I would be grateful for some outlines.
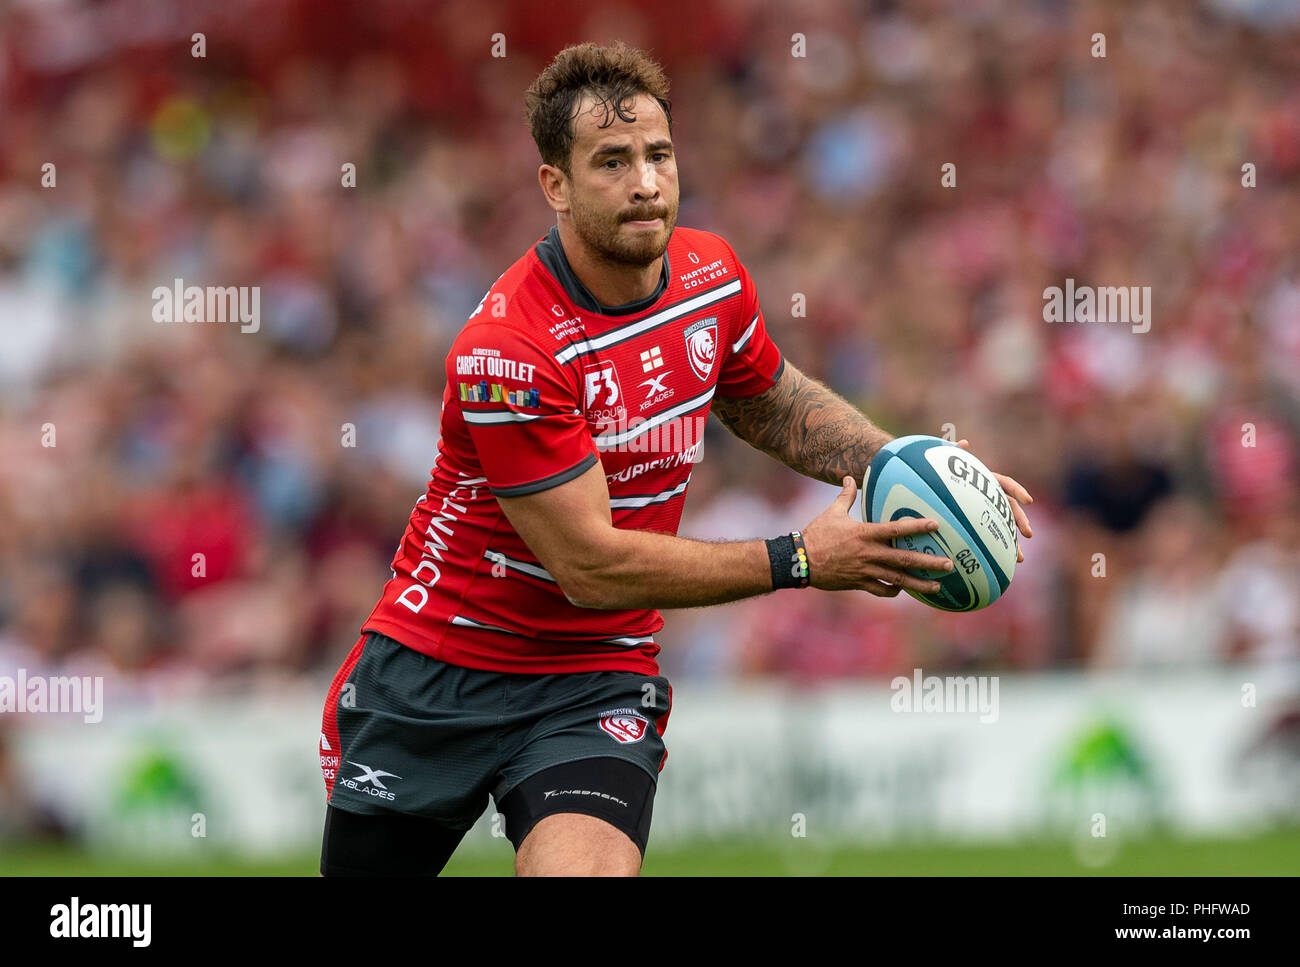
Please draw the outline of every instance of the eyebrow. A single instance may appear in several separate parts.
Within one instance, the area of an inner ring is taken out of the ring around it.
[[[597,148],[592,154],[590,159],[594,160],[606,155],[615,155],[628,154],[632,150],[631,146],[625,143],[608,143]],[[646,151],[657,151],[665,149],[672,149],[672,141],[665,139],[661,139],[648,144]]]

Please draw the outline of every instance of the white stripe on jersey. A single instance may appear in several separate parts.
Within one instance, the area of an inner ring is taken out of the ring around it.
[[[483,557],[495,564],[500,564],[506,567],[548,582],[557,583],[553,577],[543,568],[538,565],[520,561],[510,558],[500,552],[487,548],[484,552]]]
[[[462,408],[462,415],[466,422],[481,425],[489,425],[513,422],[526,422],[541,418],[541,414],[524,414],[509,410],[477,411],[469,410]]]
[[[643,637],[622,637],[605,639],[605,643],[621,645],[628,647],[633,647],[648,643],[653,643],[653,636],[645,636]]]
[[[623,497],[610,499],[610,508],[615,509],[638,508],[666,502],[685,492],[691,479],[691,474],[677,487],[655,495]]]
[[[646,318],[612,330],[599,336],[569,344],[555,354],[556,361],[565,365],[578,355],[591,352],[628,339],[723,300],[742,291],[739,278],[718,288],[684,301]]]
[[[653,636],[647,636],[637,637],[626,636],[603,639],[574,639],[583,643],[592,644],[607,644],[625,647],[638,647],[644,644],[653,643]],[[452,625],[483,630],[489,630],[518,637],[527,637],[490,624],[476,621],[460,615],[454,615],[451,619]]]
[[[451,623],[456,626],[469,627],[487,630],[491,630],[508,634],[512,633],[502,628],[492,625],[480,622],[458,615],[454,615],[451,620]]]
[[[740,338],[732,347],[733,352],[739,352],[745,347],[752,336],[756,328],[758,320],[758,313],[756,313],[753,319]]]
[[[685,413],[692,411],[709,402],[717,386],[710,388],[701,394],[660,413],[633,427],[623,431],[604,434],[594,438],[597,447],[606,449],[626,443],[648,432],[653,428],[671,420]]]

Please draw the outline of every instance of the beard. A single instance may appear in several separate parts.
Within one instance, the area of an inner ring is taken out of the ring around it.
[[[666,250],[677,219],[677,207],[664,205],[650,210],[664,220],[656,230],[637,230],[624,227],[627,221],[626,213],[609,214],[588,208],[574,200],[571,208],[572,224],[580,239],[601,258],[610,263],[640,267],[646,267],[661,258]]]

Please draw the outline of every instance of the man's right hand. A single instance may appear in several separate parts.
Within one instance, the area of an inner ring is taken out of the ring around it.
[[[938,592],[939,582],[916,577],[906,572],[907,568],[946,572],[954,567],[950,559],[897,548],[891,542],[894,538],[936,531],[939,525],[934,520],[911,518],[880,524],[861,523],[849,515],[857,492],[856,481],[846,476],[843,489],[829,508],[816,518],[802,533],[809,560],[810,582],[813,587],[828,590],[862,589],[880,597],[894,597],[904,588],[919,592]]]

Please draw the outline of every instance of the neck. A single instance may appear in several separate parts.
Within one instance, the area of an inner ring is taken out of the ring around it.
[[[592,251],[581,241],[568,219],[562,219],[558,225],[560,240],[567,260],[573,272],[596,300],[603,306],[619,306],[645,298],[655,291],[661,279],[663,263],[662,256],[644,267],[611,261]]]

